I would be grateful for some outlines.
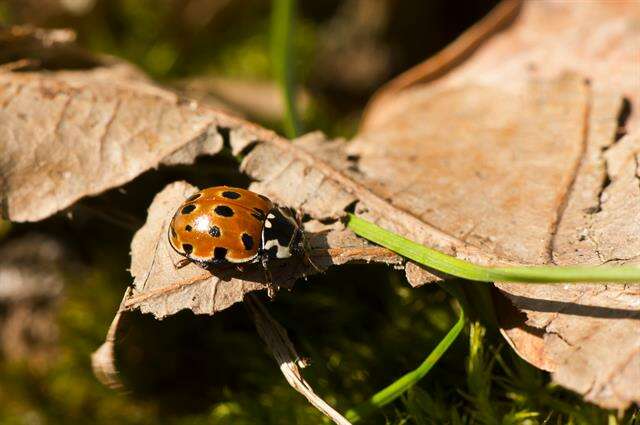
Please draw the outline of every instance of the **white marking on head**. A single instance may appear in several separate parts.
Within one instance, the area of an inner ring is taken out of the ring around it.
[[[278,247],[277,248],[276,257],[281,259],[284,258],[290,258],[291,254],[288,246],[284,246],[280,245],[278,241],[275,239],[266,242],[264,245],[265,250],[267,250],[274,246]]]
[[[268,219],[271,219],[275,218],[275,215],[271,213],[270,212],[267,216]]]
[[[194,227],[197,231],[204,232],[208,232],[210,227],[210,221],[208,216],[204,215],[199,215],[196,219],[194,223]]]
[[[272,227],[272,223],[268,220],[266,220],[264,224],[264,225],[266,228],[270,228]]]

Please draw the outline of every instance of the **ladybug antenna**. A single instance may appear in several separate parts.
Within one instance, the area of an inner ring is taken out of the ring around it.
[[[322,273],[323,271],[321,268],[312,261],[310,256],[307,254],[305,254],[305,259],[317,272]]]
[[[311,250],[311,246],[307,237],[307,233],[305,232],[302,220],[303,218],[301,213],[293,209],[290,209],[295,219],[298,226],[301,236],[301,244],[304,259],[305,263],[311,265],[317,272],[322,273],[323,271],[320,267],[313,262],[309,254]]]
[[[313,262],[310,255],[311,249],[308,239],[303,231],[302,237],[302,241],[304,256],[304,261],[313,267],[317,272],[322,273],[323,271],[318,265]]]

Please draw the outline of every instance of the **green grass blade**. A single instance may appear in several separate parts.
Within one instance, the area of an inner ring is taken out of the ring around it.
[[[480,266],[442,253],[395,234],[352,214],[349,217],[348,227],[360,236],[387,248],[401,255],[435,270],[468,280],[490,282],[496,281],[513,282],[538,283],[602,282],[613,283],[635,283],[640,282],[640,267],[628,266],[610,267],[604,266],[586,267],[574,266],[570,267],[558,266],[489,267]]]
[[[464,310],[461,310],[459,319],[418,368],[404,375],[385,388],[375,394],[366,402],[348,411],[345,415],[347,419],[353,423],[358,422],[375,411],[396,399],[414,385],[428,373],[453,343],[464,328],[465,320]]]
[[[295,79],[292,60],[293,56],[293,50],[292,39],[296,5],[295,0],[273,0],[272,5],[271,28],[271,48],[272,64],[274,72],[282,93],[285,107],[284,126],[286,137],[293,138],[300,134],[301,127],[295,101],[296,96],[295,83]]]

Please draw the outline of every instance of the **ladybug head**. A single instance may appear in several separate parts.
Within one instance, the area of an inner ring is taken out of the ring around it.
[[[306,238],[300,222],[294,210],[287,208],[277,206],[269,211],[265,220],[262,235],[262,249],[263,253],[267,258],[276,259],[281,259],[304,255],[306,251]]]

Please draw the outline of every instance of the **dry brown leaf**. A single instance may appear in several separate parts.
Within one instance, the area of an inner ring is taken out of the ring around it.
[[[584,118],[587,111],[590,94],[588,85],[580,78],[568,75],[555,81],[535,81],[519,89],[504,90],[500,88],[471,84],[453,88],[435,89],[423,88],[405,92],[403,109],[389,117],[385,127],[360,134],[349,146],[349,153],[360,157],[358,165],[366,183],[397,208],[411,212],[420,220],[500,258],[520,263],[545,263],[550,258],[548,236],[555,232],[556,212],[564,198],[580,161],[583,147]]]
[[[570,2],[555,0],[526,0],[516,19],[509,28],[490,39],[464,63],[438,80],[437,85],[458,85],[471,82],[500,87],[519,82],[527,75],[545,79],[552,78],[566,71],[572,71],[591,79],[595,91],[620,93],[629,98],[636,111],[640,104],[639,70],[638,60],[640,41],[640,8],[635,0],[612,0],[601,2]],[[385,102],[366,112],[366,128],[379,126],[388,121],[388,108],[394,109],[394,96],[385,96]],[[427,67],[424,74],[412,75],[409,71],[388,86],[402,90],[412,83],[418,83],[433,70],[438,76],[440,62],[436,62],[433,68]],[[441,58],[442,65],[448,66],[447,58],[455,63],[466,57],[464,42],[459,48]],[[501,17],[509,16],[509,5],[515,2],[507,0],[492,13],[498,22]],[[628,126],[629,131],[640,130],[640,114],[632,114]],[[467,38],[473,42],[475,34],[468,34]],[[389,90],[384,94],[393,94],[394,90]]]
[[[510,29],[492,39],[465,64],[431,85],[416,85],[376,103],[362,132],[350,145],[347,152],[359,158],[358,167],[366,185],[401,209],[412,212],[423,221],[480,249],[488,255],[515,263],[590,264],[640,264],[640,139],[636,112],[640,106],[637,58],[640,51],[640,11],[632,2],[572,3],[541,1],[526,3],[519,18]],[[501,284],[497,285],[526,317],[516,324],[512,312],[502,318],[505,336],[520,355],[539,367],[552,371],[555,381],[584,395],[586,399],[605,407],[622,408],[640,400],[639,374],[640,368],[640,290],[638,286],[572,285],[561,286]],[[615,142],[631,106],[631,117],[627,124],[628,136]],[[566,73],[578,69],[585,78]],[[629,103],[622,102],[621,93],[629,98]]]
[[[527,314],[526,326],[544,332],[522,332],[523,326],[504,328],[505,336],[523,357],[538,366],[552,372],[555,381],[584,395],[586,399],[608,408],[621,408],[640,399],[640,390],[637,384],[640,379],[640,287],[636,285],[619,286],[593,285],[559,287],[503,284],[499,286],[519,309]],[[596,143],[588,145],[553,242],[553,263],[562,265],[591,263],[640,264],[640,170],[638,166],[640,155],[640,137],[630,135],[608,149],[604,156]],[[596,125],[588,137],[597,140]],[[635,152],[628,152],[632,145]]]
[[[312,133],[290,143],[280,139],[273,139],[266,143],[258,143],[242,162],[240,169],[258,181],[251,185],[252,189],[265,194],[279,203],[292,206],[317,219],[328,218],[343,215],[345,210],[354,205],[357,213],[390,229],[448,253],[456,253],[462,258],[480,263],[492,262],[493,257],[484,253],[479,249],[437,229],[408,210],[400,209],[387,198],[385,193],[379,193],[377,185],[363,175],[356,162],[351,159],[346,150],[347,144],[341,140],[327,141],[319,133]],[[246,150],[246,145],[235,143],[232,139],[231,144],[234,151]]]
[[[314,216],[327,217],[337,213],[357,198],[356,211],[378,224],[458,257],[485,264],[601,263],[640,256],[637,242],[639,237],[634,153],[638,144],[629,138],[621,140],[605,154],[630,164],[625,182],[619,185],[610,173],[611,185],[600,195],[607,178],[602,150],[614,144],[619,117],[624,108],[621,96],[595,93],[584,79],[569,73],[554,80],[534,80],[504,89],[473,84],[456,88],[425,88],[404,94],[404,107],[383,128],[362,134],[347,146],[341,141],[328,142],[314,134],[290,144],[276,140],[259,144],[244,158],[243,170],[258,180],[252,188]],[[559,316],[563,308],[570,308],[566,315],[586,328],[567,325],[560,335],[569,339],[573,332],[587,334],[578,357],[586,362],[597,355],[603,339],[611,346],[617,341],[616,356],[599,357],[606,360],[579,371],[590,378],[599,390],[589,393],[574,380],[560,378],[569,368],[556,368],[556,380],[604,406],[624,407],[638,398],[632,375],[625,370],[637,363],[637,334],[637,287],[610,287],[601,300],[580,294],[603,291],[603,285],[557,287],[522,285],[501,285],[502,289],[520,287],[532,294],[538,288],[546,293],[532,297],[539,308]],[[573,261],[561,261],[558,257],[566,245],[583,241],[584,227],[576,227],[568,211],[585,193],[582,180],[589,183],[593,201],[576,210],[586,217],[611,224],[611,213],[622,227],[612,233],[617,240],[607,246],[625,250],[625,256],[603,257],[590,261],[582,254],[574,254]],[[533,339],[520,342],[543,357],[537,360],[524,356],[536,365],[549,369],[553,361]],[[616,188],[628,207],[605,209],[609,190]],[[606,337],[597,320],[615,320],[617,332]],[[420,269],[407,267],[408,276],[415,285],[427,281]],[[566,350],[557,354],[567,364],[577,354]],[[616,385],[618,395],[604,398],[609,385]],[[514,297],[515,304],[525,310],[526,297]],[[610,296],[620,297],[622,305],[615,302],[603,303]],[[351,157],[359,157],[357,163],[345,160],[345,149]],[[608,168],[620,170],[620,163],[609,161]],[[333,202],[316,202],[328,193]],[[567,231],[571,239],[564,243],[560,236]],[[541,338],[539,331],[531,337]]]
[[[4,152],[0,160],[0,186],[3,216],[12,221],[37,221],[67,207],[82,197],[95,194],[126,183],[143,172],[164,162],[191,162],[197,154],[218,152],[222,147],[222,139],[216,130],[217,116],[209,112],[200,111],[197,105],[181,101],[177,96],[140,81],[120,80],[101,69],[96,71],[66,72],[52,74],[28,73],[0,73],[0,151]]]
[[[327,142],[318,137],[305,137],[292,145],[276,140],[256,146],[243,161],[243,170],[259,181],[252,188],[320,218],[338,213],[355,198],[356,212],[384,227],[458,257],[484,264],[508,263],[515,264],[597,264],[618,260],[631,260],[640,255],[636,166],[637,141],[625,139],[614,146],[618,123],[625,115],[625,104],[615,90],[606,89],[606,81],[592,81],[568,72],[553,77],[526,72],[507,81],[471,81],[412,88],[400,94],[371,114],[379,118],[347,146],[341,141]],[[637,287],[501,285],[502,290],[519,287],[531,294],[538,288],[546,294],[531,297],[541,311],[551,313],[562,326],[558,329],[531,320],[527,326],[538,330],[533,335],[543,341],[542,358],[533,364],[553,369],[555,380],[606,407],[623,407],[640,399],[633,375],[628,372],[638,363]],[[586,240],[585,229],[594,231],[596,257],[575,251],[577,244]],[[553,339],[579,340],[580,349],[561,350],[550,345]],[[408,276],[415,285],[428,280],[419,269],[408,267]],[[612,170],[621,170],[620,162],[627,164],[626,180],[619,180]],[[516,306],[526,311],[526,297],[512,298]],[[576,225],[576,215],[593,222],[592,227]],[[601,356],[602,346],[615,347],[615,355]],[[624,250],[624,255],[601,255],[606,245],[610,252]],[[317,202],[327,192],[334,203]],[[616,330],[608,334],[602,320]],[[608,196],[615,191],[620,196],[616,202]],[[605,245],[604,231],[614,239]],[[525,339],[522,344],[535,346],[535,340]],[[580,368],[571,367],[574,356]],[[344,161],[345,156],[358,161]]]
[[[198,155],[218,153],[223,145],[222,128],[236,128],[235,135],[241,135],[250,141],[275,137],[273,133],[206,107],[153,85],[135,68],[125,63],[100,57],[100,61],[82,69],[39,72],[0,72],[0,202],[2,216],[12,221],[37,221],[68,207],[82,197],[96,194],[128,182],[142,173],[161,164],[191,163]],[[33,30],[25,34],[15,29],[1,41],[17,49],[28,42],[49,62],[55,59],[66,63],[71,41],[41,30]],[[20,61],[18,52],[10,58]]]

